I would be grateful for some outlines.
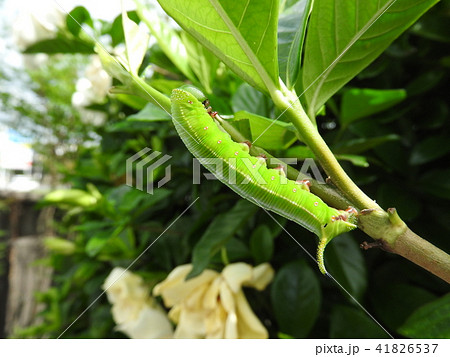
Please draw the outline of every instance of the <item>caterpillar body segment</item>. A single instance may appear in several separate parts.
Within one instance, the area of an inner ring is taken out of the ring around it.
[[[172,91],[171,106],[174,125],[179,135],[190,152],[210,171],[222,182],[243,197],[270,211],[274,212],[297,223],[315,234],[319,237],[319,245],[317,256],[319,267],[322,273],[326,273],[323,258],[323,254],[325,247],[331,239],[340,234],[356,228],[356,213],[355,209],[340,210],[330,207],[319,198],[310,192],[307,184],[287,179],[283,170],[267,168],[265,159],[260,157],[254,157],[249,154],[249,145],[245,143],[237,143],[232,140],[229,134],[220,129],[203,104],[191,92],[181,89],[176,89]]]

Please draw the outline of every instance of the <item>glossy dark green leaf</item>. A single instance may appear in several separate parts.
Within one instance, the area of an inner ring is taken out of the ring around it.
[[[256,265],[265,262],[269,262],[273,256],[274,248],[274,237],[272,232],[268,226],[264,225],[260,225],[255,229],[250,238],[250,248],[255,264]]]
[[[416,96],[431,90],[435,87],[444,79],[445,71],[438,69],[432,69],[417,76],[413,77],[414,79],[408,84],[406,88],[408,96]]]
[[[450,338],[450,294],[445,295],[445,296],[427,304],[417,309],[398,330],[398,332],[407,337],[412,338]]]
[[[226,254],[229,261],[232,262],[243,261],[251,258],[251,254],[248,247],[243,241],[236,238],[231,238],[227,243],[225,246],[226,250]]]
[[[427,172],[419,178],[418,183],[422,189],[424,191],[433,195],[437,197],[446,199],[450,199],[450,169],[440,169]]]
[[[367,0],[362,3],[344,0],[337,0],[332,3],[328,0],[316,0],[314,4],[306,38],[303,74],[303,86],[306,90],[305,97],[308,107],[308,112],[312,118],[319,108],[338,90],[346,83],[365,68],[387,48],[392,41],[396,38],[421,16],[426,11],[438,1],[436,0]]]
[[[420,200],[412,194],[412,192],[402,187],[400,187],[390,184],[381,184],[377,193],[377,201],[382,207],[386,209],[390,207],[395,207],[399,213],[403,220],[409,221],[415,218],[419,215],[422,207]]]
[[[389,338],[389,335],[375,322],[362,310],[357,307],[351,307],[339,305],[333,309],[331,314],[330,333],[330,338]]]
[[[450,28],[448,25],[449,18],[448,13],[437,13],[433,10],[433,16],[422,19],[414,25],[411,29],[413,33],[422,37],[436,41],[444,43],[450,43]]]
[[[208,265],[211,259],[233,236],[243,223],[257,211],[257,206],[256,206],[245,200],[239,200],[239,202],[230,210],[217,216],[211,223],[194,248],[192,260],[193,267],[192,271],[188,274],[188,278],[192,278],[202,273],[203,271]]]
[[[364,258],[361,250],[358,245],[353,239],[350,234],[347,233],[333,239],[327,246],[325,254],[325,261],[328,270],[339,283],[355,298],[360,301],[367,287],[367,271]]]
[[[282,267],[277,273],[271,287],[271,299],[274,312],[279,328],[279,332],[298,338],[302,338],[306,337],[317,319],[321,303],[321,290],[316,275],[304,260],[290,263]]]
[[[370,138],[362,138],[354,139],[341,143],[334,148],[333,147],[333,151],[337,154],[358,154],[374,148],[383,144],[390,141],[395,141],[400,139],[399,135],[394,134],[390,134],[382,136]]]
[[[345,91],[342,97],[340,119],[341,125],[346,126],[354,121],[383,111],[393,106],[402,101],[406,98],[406,91],[402,89],[390,90],[384,90],[366,89],[354,88]]]
[[[450,153],[450,141],[448,135],[441,135],[429,137],[422,141],[417,145],[413,149],[411,154],[410,161],[411,165],[419,165],[430,162],[437,159]]]
[[[408,316],[410,316],[413,311],[425,304],[432,301],[436,298],[433,294],[422,288],[404,283],[383,283],[383,286],[375,289],[373,294],[371,294],[371,300],[377,317],[379,317],[381,323],[390,329],[395,330],[404,323]]]
[[[343,154],[339,154],[335,157],[340,161],[347,161],[351,162],[354,166],[365,167],[369,167],[369,162],[368,162],[366,157],[364,156],[359,155]]]

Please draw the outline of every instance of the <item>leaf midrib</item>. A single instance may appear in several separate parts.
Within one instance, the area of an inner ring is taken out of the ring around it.
[[[320,93],[320,90],[328,77],[328,74],[335,68],[338,63],[340,63],[339,59],[343,57],[351,48],[376,21],[398,0],[390,0],[371,17],[367,22],[352,38],[349,43],[344,49],[327,68],[318,78],[321,78],[316,88],[310,104],[310,116],[313,117],[315,116],[315,104],[318,97],[318,93]],[[309,85],[309,86],[313,85],[314,81]]]
[[[210,3],[214,8],[220,16],[222,20],[229,29],[231,33],[238,43],[244,53],[253,65],[270,94],[274,92],[278,89],[278,84],[274,83],[255,54],[251,49],[248,44],[242,36],[238,29],[229,17],[220,4],[218,0],[209,0]],[[261,46],[262,37],[260,40],[260,44]],[[247,2],[247,6],[250,1]]]

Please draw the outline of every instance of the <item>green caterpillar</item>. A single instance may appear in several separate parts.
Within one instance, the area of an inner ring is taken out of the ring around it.
[[[356,210],[350,206],[347,210],[338,210],[330,207],[319,198],[310,192],[308,182],[303,181],[299,182],[287,179],[282,169],[271,169],[267,168],[265,159],[261,157],[254,157],[249,154],[249,143],[235,143],[229,135],[218,126],[214,120],[216,113],[212,112],[206,97],[196,88],[183,88],[173,90],[171,97],[171,107],[173,120],[176,130],[189,151],[210,171],[222,182],[243,197],[268,210],[272,211],[297,223],[317,235],[319,239],[317,259],[321,272],[326,274],[323,255],[325,247],[331,239],[340,234],[356,228]]]

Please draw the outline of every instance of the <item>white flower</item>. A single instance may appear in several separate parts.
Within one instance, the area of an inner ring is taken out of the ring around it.
[[[97,103],[103,103],[112,84],[112,79],[102,67],[101,62],[98,56],[94,54],[90,63],[86,68],[84,73],[84,77],[78,79],[76,86],[76,91],[72,97],[72,104],[77,107],[85,107]]]
[[[193,279],[185,280],[193,265],[183,265],[174,269],[165,280],[156,286],[153,291],[153,295],[161,295],[166,306],[171,308],[169,316],[177,325],[174,338],[268,338],[268,332],[253,312],[250,307],[242,290],[243,286],[253,287],[259,290],[263,289],[273,280],[274,272],[270,265],[266,263],[253,267],[244,263],[234,263],[225,267],[222,273],[210,270],[206,270],[201,274]]]
[[[13,36],[18,47],[23,50],[33,44],[42,40],[53,38],[59,29],[64,26],[66,14],[64,13],[54,1],[39,1],[34,3],[32,2],[28,3],[24,10],[14,22],[13,31]]]
[[[141,277],[122,268],[114,268],[105,281],[103,288],[106,292],[109,301],[112,305],[112,312],[113,318],[117,325],[117,329],[129,336],[131,338],[171,338],[173,334],[172,326],[165,312],[149,294],[149,292],[144,283]]]

